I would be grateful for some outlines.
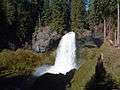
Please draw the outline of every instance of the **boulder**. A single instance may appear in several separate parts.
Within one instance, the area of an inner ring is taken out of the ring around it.
[[[37,52],[44,52],[49,50],[57,46],[61,37],[62,36],[55,31],[50,30],[49,27],[43,27],[37,31],[34,32],[32,38],[32,49]]]

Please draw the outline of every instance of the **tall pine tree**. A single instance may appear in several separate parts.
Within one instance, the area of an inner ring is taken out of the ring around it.
[[[84,0],[72,0],[71,4],[72,3],[71,15],[72,23],[72,29],[75,31],[81,29],[81,31],[84,27],[85,19],[86,15],[86,11],[85,2]]]
[[[52,9],[51,15],[50,28],[51,26],[52,30],[54,30],[58,32],[60,32],[64,30],[65,28],[65,19],[64,21],[66,14],[65,15],[66,11],[66,0],[52,0],[50,5],[51,11]]]

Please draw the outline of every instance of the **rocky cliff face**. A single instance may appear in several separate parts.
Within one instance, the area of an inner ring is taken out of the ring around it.
[[[39,30],[33,33],[32,40],[32,49],[37,52],[44,52],[49,50],[57,46],[61,37],[61,35],[56,32],[49,29],[49,27],[44,27]]]

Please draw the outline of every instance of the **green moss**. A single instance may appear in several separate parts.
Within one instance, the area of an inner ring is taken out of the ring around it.
[[[56,52],[52,51],[48,53],[36,53],[30,50],[19,49],[15,51],[6,50],[2,50],[4,51],[0,52],[0,76],[9,75],[7,76],[14,75],[18,75],[27,74],[31,74],[35,69],[36,68],[41,65],[46,63],[53,64],[54,62],[55,53]]]
[[[120,57],[119,52],[120,54],[120,49],[114,47],[109,45],[109,43],[105,43],[101,48],[102,49],[100,49],[102,53],[103,51],[104,57],[104,64],[107,71],[107,72],[111,74],[112,78],[116,81],[116,83],[120,84],[120,67],[119,69],[120,63]]]
[[[83,52],[81,54],[81,58],[79,59],[81,63],[80,62],[81,66],[79,69],[80,70],[77,70],[74,76],[73,80],[71,80],[72,85],[71,88],[68,89],[73,90],[85,90],[85,85],[86,87],[87,82],[89,82],[89,81],[95,73],[95,71],[96,61],[100,54],[103,53],[104,55],[104,61],[103,59],[104,66],[106,70],[107,73],[109,73],[113,80],[116,84],[120,85],[120,67],[119,69],[120,64],[119,66],[120,60],[119,61],[120,57],[120,54],[119,56],[120,50],[120,49],[117,49],[109,45],[109,43],[105,43],[99,48],[84,48]]]
[[[72,84],[72,88],[71,86],[70,90],[84,90],[84,88],[86,84],[91,78],[92,74],[93,76],[95,72],[96,58],[98,55],[97,53],[96,55],[96,49],[91,49],[85,48],[81,56],[80,63],[81,61],[81,66],[79,70],[77,70],[73,79],[71,82]]]

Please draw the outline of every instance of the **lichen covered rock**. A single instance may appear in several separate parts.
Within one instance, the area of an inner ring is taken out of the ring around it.
[[[50,30],[50,28],[48,27],[44,27],[40,29],[39,30],[34,32],[32,38],[32,49],[37,52],[44,52],[49,50],[52,49],[52,48],[57,46],[61,37],[62,36],[55,31]]]

